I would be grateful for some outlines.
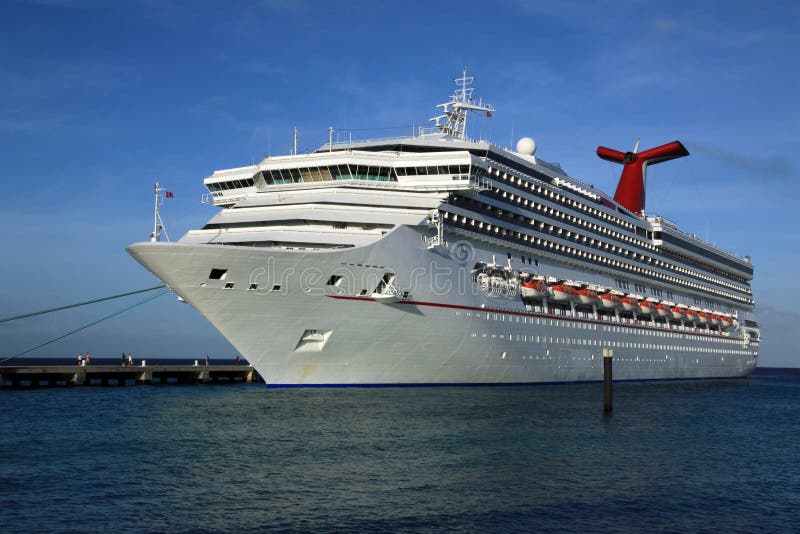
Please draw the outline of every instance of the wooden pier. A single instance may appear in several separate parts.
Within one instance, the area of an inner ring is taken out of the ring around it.
[[[0,388],[29,388],[83,386],[118,386],[144,384],[222,384],[264,382],[252,366],[246,365],[152,365],[141,366],[97,365],[80,366],[79,365],[54,366],[0,366]]]

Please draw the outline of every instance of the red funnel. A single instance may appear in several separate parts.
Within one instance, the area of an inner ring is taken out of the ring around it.
[[[647,166],[669,160],[689,155],[688,150],[678,141],[674,141],[639,153],[629,152],[624,153],[620,151],[601,146],[597,147],[597,155],[603,159],[623,164],[623,171],[614,198],[616,202],[634,213],[642,214],[645,207],[645,175]]]

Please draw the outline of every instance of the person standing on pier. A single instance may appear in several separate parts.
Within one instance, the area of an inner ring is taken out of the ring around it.
[[[134,360],[131,353],[129,353],[127,359],[128,357],[128,364],[129,366],[133,366],[134,362]]]
[[[209,356],[207,353],[205,356],[205,365],[206,367],[209,366]]]
[[[123,351],[121,358],[121,365],[124,366],[126,365],[126,358],[124,353]]]
[[[88,351],[85,356],[85,365],[89,366],[91,359],[90,354]]]
[[[80,366],[83,364],[83,354],[81,353],[79,353],[77,357],[77,365]]]

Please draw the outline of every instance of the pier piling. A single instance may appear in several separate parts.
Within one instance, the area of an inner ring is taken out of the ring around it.
[[[613,410],[613,382],[612,373],[613,353],[613,349],[609,348],[603,348],[603,363],[604,385],[604,412],[609,413]]]

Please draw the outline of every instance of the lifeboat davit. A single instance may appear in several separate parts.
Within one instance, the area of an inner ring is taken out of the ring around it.
[[[552,299],[555,301],[574,301],[577,297],[577,291],[572,287],[566,284],[562,283],[561,284],[557,284],[550,287],[552,294]]]
[[[628,311],[635,311],[639,309],[639,301],[632,295],[627,295],[620,298],[621,305],[623,310]]]
[[[548,295],[548,287],[543,278],[541,277],[536,277],[534,278],[520,282],[520,293],[523,298],[540,299]]]
[[[616,309],[620,307],[622,303],[621,303],[619,295],[612,291],[610,291],[599,295],[600,303],[603,308],[608,309]]]

